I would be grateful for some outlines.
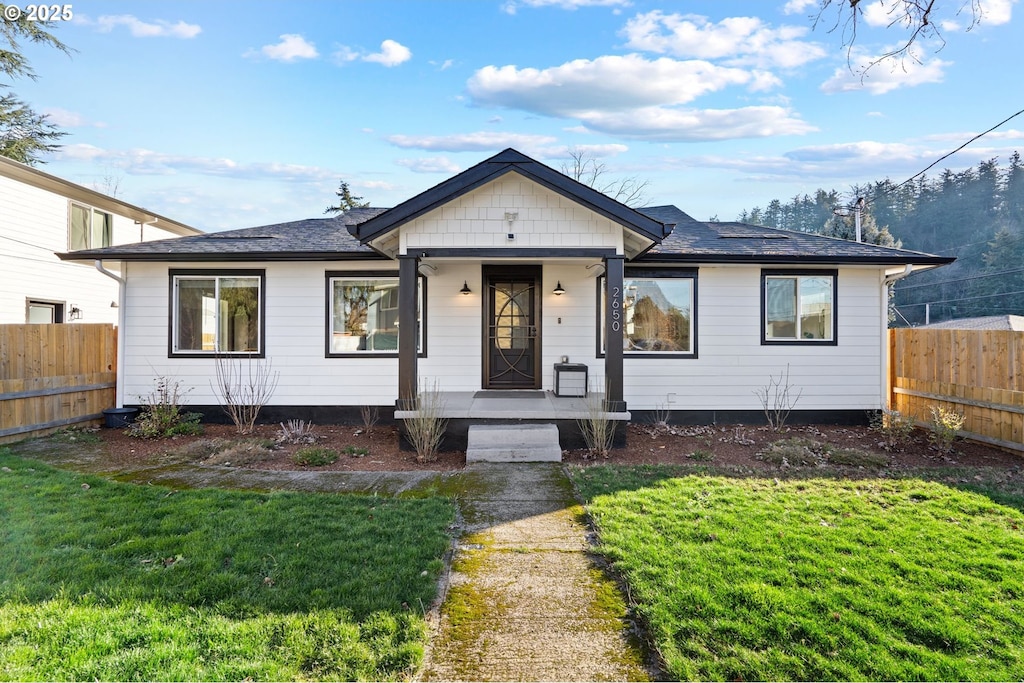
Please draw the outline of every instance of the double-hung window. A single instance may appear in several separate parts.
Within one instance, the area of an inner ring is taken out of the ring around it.
[[[70,206],[69,219],[69,250],[77,250],[106,247],[112,245],[112,215],[87,206],[71,202]]]
[[[185,355],[242,354],[260,356],[264,354],[263,342],[264,318],[264,292],[265,270],[246,270],[242,271],[171,271],[172,306],[171,325],[171,355]]]
[[[670,354],[696,358],[696,299],[697,269],[639,268],[627,268],[624,273],[622,298],[623,316],[623,351],[628,356],[665,357]],[[602,355],[605,348],[605,283],[602,277],[599,282],[600,327],[598,335]]]
[[[396,274],[365,272],[328,272],[327,278],[328,322],[327,357],[362,356],[397,356],[399,332],[399,279]],[[425,278],[417,277],[417,347],[420,355],[425,353],[423,314]]]
[[[836,303],[837,271],[783,271],[767,270],[762,272],[762,344],[801,344],[836,344]]]

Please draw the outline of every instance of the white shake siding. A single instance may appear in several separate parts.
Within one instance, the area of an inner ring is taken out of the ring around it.
[[[836,311],[838,323],[838,346],[791,345],[761,346],[760,305],[760,267],[705,267],[700,267],[698,285],[698,359],[624,358],[625,399],[631,410],[760,410],[762,406],[754,391],[767,386],[770,375],[777,378],[788,369],[793,395],[802,392],[794,407],[798,410],[821,409],[876,409],[880,408],[881,380],[879,300],[880,276],[877,269],[839,269]]]
[[[430,212],[401,228],[400,253],[413,253],[416,249],[439,248],[612,248],[622,252],[622,228],[613,222],[538,184],[514,173],[509,173],[500,179],[468,193]],[[506,213],[513,213],[518,216],[510,225]]]
[[[269,403],[275,405],[327,405],[329,406],[392,405],[397,395],[397,358],[325,358],[326,313],[326,272],[352,270],[391,270],[395,264],[352,264],[348,262],[309,262],[303,263],[270,263],[265,266],[266,333],[265,340],[266,359],[252,362],[270,364],[279,375],[278,386]],[[125,330],[128,340],[124,362],[125,403],[136,403],[153,390],[155,377],[164,376],[177,381],[188,391],[186,402],[199,405],[218,404],[219,400],[210,385],[216,381],[215,361],[211,358],[168,358],[169,264],[132,263],[128,271],[129,283]],[[198,268],[228,271],[258,267],[254,264],[222,263],[180,263],[172,268]]]
[[[61,262],[53,253],[69,251],[69,200],[62,195],[32,186],[0,175],[0,324],[22,324],[26,322],[26,299],[51,301],[65,304],[65,320],[73,304],[83,311],[78,323],[117,323],[117,309],[110,305],[118,299],[118,283],[96,271],[91,265]],[[143,233],[131,218],[113,214],[113,245],[137,242]],[[144,235],[146,240],[169,238],[176,235],[152,226],[146,226]],[[109,264],[110,270],[116,270],[116,264]]]

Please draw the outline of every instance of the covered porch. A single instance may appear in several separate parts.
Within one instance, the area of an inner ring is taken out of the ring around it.
[[[426,400],[436,400],[440,409],[438,417],[450,420],[468,419],[473,420],[573,421],[591,419],[603,419],[626,422],[632,417],[627,410],[606,410],[605,394],[592,392],[583,397],[558,396],[550,390],[504,391],[483,391],[440,391]],[[394,414],[395,420],[412,419],[420,416],[420,411],[398,409]]]

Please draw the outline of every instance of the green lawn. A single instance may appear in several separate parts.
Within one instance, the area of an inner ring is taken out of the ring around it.
[[[444,499],[408,500],[316,494],[264,494],[206,490],[182,491],[124,484],[73,474],[14,457],[0,447],[0,680],[225,680],[392,679],[404,677],[420,664],[427,633],[422,611],[433,600],[454,510]]]
[[[1016,507],[1003,506],[984,495],[918,479],[887,480],[728,478],[655,468],[592,467],[573,473],[601,536],[601,549],[622,575],[672,678],[713,680],[1021,680],[1024,676],[1024,514]]]

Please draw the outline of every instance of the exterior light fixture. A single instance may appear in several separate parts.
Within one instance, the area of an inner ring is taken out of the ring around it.
[[[461,289],[459,290],[461,294],[465,295],[469,295],[471,293],[471,289],[468,286],[468,282],[464,280],[464,283]]]
[[[561,285],[560,281],[558,281],[556,286],[553,292],[555,295],[559,296],[565,293],[566,290]]]

